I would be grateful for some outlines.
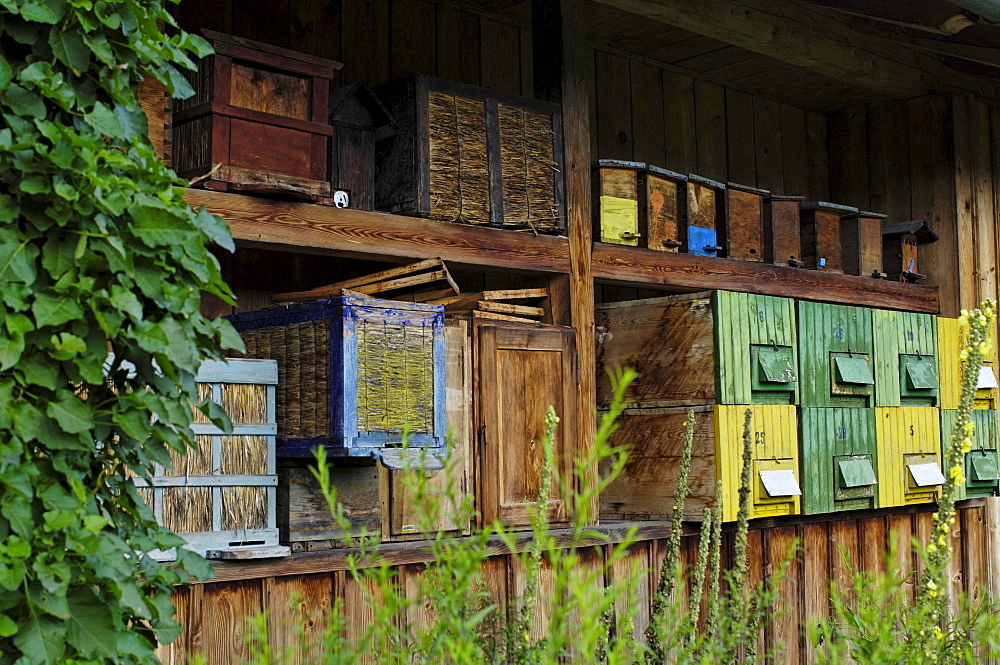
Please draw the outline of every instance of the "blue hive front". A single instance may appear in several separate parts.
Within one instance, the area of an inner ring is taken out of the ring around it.
[[[445,455],[444,366],[444,315],[442,306],[345,296],[330,299],[237,314],[228,317],[245,342],[249,358],[273,358],[279,363],[277,455],[285,457],[311,456],[316,446],[324,446],[330,455],[373,457],[392,467],[437,465],[437,457]],[[404,433],[408,433],[408,449],[405,456],[401,450]]]

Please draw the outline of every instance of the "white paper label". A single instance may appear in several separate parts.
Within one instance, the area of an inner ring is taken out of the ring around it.
[[[915,484],[919,487],[927,487],[945,484],[945,479],[939,465],[935,462],[921,464],[913,464],[907,465]]]
[[[794,473],[792,469],[775,469],[771,470],[759,470],[761,480],[769,497],[800,496],[802,493]]]
[[[979,372],[977,384],[977,389],[995,389],[999,388],[997,379],[991,367],[989,366],[981,366]]]

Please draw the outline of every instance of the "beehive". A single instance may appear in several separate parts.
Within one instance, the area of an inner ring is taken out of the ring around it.
[[[398,466],[404,432],[408,432],[408,458],[419,457],[421,448],[445,455],[443,307],[439,306],[347,296],[233,315],[229,318],[244,339],[248,356],[276,358],[281,373],[278,392],[278,456],[311,456],[315,446],[324,445],[330,455],[374,457],[391,467]]]
[[[940,408],[945,409],[957,409],[959,404],[960,389],[963,367],[958,355],[965,344],[965,329],[959,326],[957,319],[939,317],[937,321],[938,329],[938,360],[940,379]],[[974,409],[997,409],[997,379],[994,362],[991,357],[980,367]],[[991,324],[989,332],[991,342],[995,339],[995,324]]]
[[[978,409],[972,414],[975,427],[972,437],[972,450],[964,456],[964,470],[965,482],[956,486],[956,499],[997,496],[1000,489],[1000,467],[998,463],[998,415],[996,410]],[[942,456],[946,456],[957,419],[958,410],[941,410],[941,421]]]
[[[944,481],[941,468],[941,435],[939,410],[932,407],[881,407],[875,409],[876,417],[878,496],[878,504],[881,508],[911,504],[931,502],[937,499],[941,485]]]
[[[641,376],[629,386],[627,396],[641,407],[664,407],[698,404],[745,404],[754,403],[795,404],[798,400],[798,365],[794,302],[785,298],[721,291],[715,291],[598,305],[596,312],[598,339],[597,366],[598,405],[607,405],[613,395],[607,371],[617,366],[635,368]]]
[[[690,492],[685,504],[685,516],[692,519],[701,519],[704,508],[714,505],[716,479],[723,483],[723,517],[727,522],[737,518],[743,447],[742,438],[744,414],[749,407],[753,412],[753,435],[752,504],[750,517],[796,514],[800,511],[798,476],[799,457],[795,407],[774,405],[717,405],[692,407],[696,418],[691,468],[688,480]],[[627,447],[629,456],[623,472],[600,495],[601,518],[634,519],[668,519],[672,513],[688,408],[626,409],[611,440],[612,445]]]
[[[639,173],[639,229],[646,239],[645,247],[659,251],[678,252],[683,244],[684,232],[685,188],[686,176],[647,164],[645,169]]]
[[[858,208],[819,201],[800,204],[800,230],[801,258],[805,267],[837,273],[843,273],[841,241],[841,216],[845,214],[858,213]]]
[[[846,214],[841,217],[840,231],[841,235],[842,265],[845,274],[879,278],[887,276],[883,271],[882,228],[886,215],[880,213],[860,211]]]
[[[858,307],[835,305],[803,301],[797,303],[801,398],[802,407],[870,407],[874,405],[875,376],[873,372],[874,348],[872,333],[872,310]]]
[[[687,253],[706,256],[719,256],[723,250],[725,219],[725,184],[693,174],[689,174],[687,184],[685,237],[683,247]]]
[[[543,233],[560,233],[564,227],[561,111],[559,106],[526,98],[500,94],[490,90],[419,75],[379,87],[375,90],[398,125],[395,136],[376,144],[376,209],[445,221],[515,229],[528,229]]]
[[[193,428],[197,447],[182,453],[170,450],[173,469],[158,466],[149,486],[143,479],[134,479],[145,495],[159,523],[182,536],[187,542],[187,547],[210,558],[246,558],[280,556],[288,553],[288,549],[279,547],[275,510],[276,473],[275,462],[275,389],[278,379],[277,363],[272,360],[231,359],[227,362],[209,361],[203,363],[196,378],[200,396],[220,404],[234,426],[229,434],[214,425],[199,410],[194,410]]]
[[[887,224],[882,227],[883,241],[883,264],[889,279],[914,283],[926,277],[919,272],[919,245],[937,241],[939,237],[924,220]]]
[[[638,174],[644,167],[643,163],[611,160],[597,160],[592,165],[592,182],[594,226],[594,235],[600,242],[634,246],[638,246],[641,239],[639,215],[639,189]]]
[[[875,411],[871,409],[847,408],[801,408],[800,413],[803,504],[803,513],[812,514],[877,507],[877,451],[875,429]]]
[[[764,260],[763,231],[764,202],[770,193],[764,190],[728,182],[725,191],[726,206],[724,241],[725,257],[732,259],[760,262]]]
[[[785,196],[771,195],[765,201],[763,231],[764,261],[778,265],[792,267],[802,267],[800,240],[800,220],[799,205],[805,198],[798,196]]]
[[[884,310],[872,310],[873,327],[876,406],[938,406],[939,383],[937,361],[937,343],[938,331],[934,315]]]

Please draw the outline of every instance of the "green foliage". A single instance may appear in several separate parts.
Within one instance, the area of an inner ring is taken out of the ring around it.
[[[158,0],[0,0],[0,309],[0,615],[0,663],[152,663],[156,640],[169,642],[179,631],[168,594],[187,574],[206,574],[203,560],[181,550],[177,566],[158,564],[147,553],[180,545],[181,539],[158,527],[128,475],[150,476],[154,463],[169,464],[169,450],[184,450],[192,441],[190,403],[198,400],[193,377],[203,357],[242,345],[226,322],[205,320],[198,312],[201,290],[232,301],[208,245],[234,246],[223,221],[184,204],[182,182],[158,159],[148,139],[146,119],[136,97],[140,77],[153,76],[179,97],[193,93],[179,70],[210,51],[205,40],[179,32],[167,38],[157,23],[174,24]]]

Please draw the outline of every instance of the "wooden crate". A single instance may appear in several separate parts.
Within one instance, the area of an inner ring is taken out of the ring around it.
[[[872,310],[864,308],[802,301],[797,303],[801,401],[803,407],[873,407],[876,376],[874,372],[874,344],[872,334]]]
[[[938,362],[940,378],[940,409],[958,409],[963,366],[959,359],[959,353],[965,345],[966,329],[959,326],[957,319],[938,317],[937,321],[938,331]],[[997,378],[994,361],[990,359],[984,363],[980,370],[978,385],[974,406],[977,409],[997,409],[997,403]],[[994,343],[996,324],[991,324],[989,331],[989,339]]]
[[[883,239],[883,267],[891,280],[914,283],[926,277],[920,273],[919,254],[919,245],[938,241],[938,236],[924,220],[911,221],[884,225],[882,229]]]
[[[176,101],[174,115],[174,168],[181,177],[190,179],[208,175],[199,185],[212,189],[271,193],[276,192],[316,201],[329,202],[330,186],[327,176],[327,151],[332,130],[327,119],[329,83],[341,63],[258,42],[204,30],[216,53],[199,62],[198,70],[189,76],[196,93],[192,98]]]
[[[799,206],[805,197],[770,195],[764,202],[763,242],[764,250],[764,261],[777,265],[792,267],[802,267],[800,237],[800,217]]]
[[[724,234],[725,257],[732,259],[760,262],[764,260],[763,226],[764,202],[770,195],[768,191],[734,183],[727,183],[725,193],[726,224]]]
[[[425,76],[417,75],[375,89],[399,126],[395,137],[376,145],[376,184],[375,205],[379,210],[459,223],[517,229],[529,229],[542,233],[561,233],[565,227],[561,115],[560,106]]]
[[[367,210],[374,210],[375,168],[375,147],[377,136],[392,137],[394,122],[390,114],[368,85],[360,80],[340,88],[330,94],[328,119],[333,131],[330,141],[328,164],[330,185],[333,190],[332,195],[336,206]]]
[[[633,246],[638,246],[645,235],[640,229],[639,200],[640,202],[639,175],[645,167],[643,163],[612,160],[598,160],[592,163],[592,205],[594,224],[594,237],[600,242]]]
[[[962,500],[968,498],[997,496],[1000,492],[1000,476],[998,462],[998,449],[1000,445],[998,433],[998,413],[994,410],[979,409],[973,412],[973,421],[975,428],[972,438],[972,450],[964,456],[964,468],[965,482],[956,485],[956,500]],[[946,459],[947,452],[957,419],[958,411],[941,409],[941,422],[942,458]]]
[[[420,531],[411,497],[410,486],[403,480],[406,472],[390,469],[367,460],[355,458],[332,459],[330,482],[336,488],[338,500],[343,503],[350,528],[347,534],[331,516],[327,504],[309,467],[300,460],[285,459],[279,469],[278,516],[283,540],[296,551],[311,551],[341,547],[364,532],[386,541],[411,540],[427,537]],[[472,492],[472,391],[471,340],[468,321],[448,320],[445,324],[446,361],[446,415],[449,434],[449,455],[444,470],[422,471],[427,474],[426,492],[441,496],[451,486],[462,496]],[[445,531],[466,534],[471,526],[468,522],[457,522],[451,512],[440,514],[440,521],[430,526]]]
[[[479,511],[485,524],[498,520],[514,528],[528,527],[530,514],[536,504],[542,480],[542,441],[546,430],[545,417],[548,406],[552,406],[560,419],[555,439],[556,475],[575,485],[573,463],[578,439],[576,418],[579,380],[574,329],[559,326],[522,324],[480,318],[473,314],[475,359],[477,381],[476,424],[478,435],[476,446],[476,495]],[[550,524],[561,524],[568,520],[568,509],[560,493],[558,481],[554,481],[547,511]]]
[[[639,175],[638,187],[639,191],[639,233],[645,237],[645,247],[659,251],[678,252],[683,244],[686,195],[686,176],[648,164]]]
[[[840,229],[842,260],[842,266],[845,274],[879,278],[886,278],[883,268],[882,229],[886,215],[873,212],[858,211],[842,215]]]
[[[939,410],[931,407],[880,407],[876,410],[876,423],[878,474],[878,504],[881,508],[911,504],[932,502],[937,500],[943,478],[941,471],[941,435]]]
[[[687,253],[706,256],[719,256],[723,252],[725,220],[725,184],[690,173],[687,177],[686,222],[684,229],[683,248]]]
[[[802,408],[800,412],[802,469],[803,513],[812,514],[877,507],[877,451],[875,431],[875,410],[859,408]]]
[[[679,466],[683,450],[685,425],[689,410],[695,411],[695,429],[691,469],[688,480],[690,493],[685,503],[685,519],[702,520],[704,508],[713,507],[717,481],[721,481],[723,488],[723,520],[734,521],[738,514],[740,478],[742,471],[742,437],[744,412],[751,408],[754,443],[751,517],[799,514],[801,505],[798,492],[799,456],[795,406],[770,405],[716,405],[685,408],[661,408],[627,409],[619,420],[620,426],[611,439],[611,445],[626,447],[629,456],[622,473],[602,493],[600,499],[600,516],[604,519],[669,519],[672,513]],[[795,481],[792,493],[771,495],[764,483],[774,471],[791,472]],[[607,461],[600,470],[606,474],[611,464]]]
[[[598,305],[596,311],[597,339],[597,394],[599,407],[607,406],[613,394],[608,371],[618,366],[635,368],[641,376],[630,386],[626,396],[640,407],[663,407],[702,404],[798,403],[798,364],[794,303],[789,299],[721,291],[714,291]]]
[[[408,464],[433,463],[436,455],[445,455],[445,400],[444,321],[442,306],[347,296],[238,314],[228,317],[244,339],[249,357],[269,357],[278,360],[281,376],[278,392],[278,456],[309,457],[317,445],[324,445],[331,456],[371,456],[391,466],[398,465],[404,431],[408,432],[409,449],[404,453]],[[423,449],[433,453],[428,459],[422,455]]]
[[[226,362],[209,360],[202,364],[196,378],[201,396],[211,398],[225,410],[233,425],[233,432],[226,434],[196,409],[192,428],[196,436],[197,449],[183,452],[170,451],[174,468],[157,467],[149,483],[137,477],[134,481],[145,495],[159,523],[177,533],[187,541],[186,547],[209,558],[251,558],[283,556],[289,551],[279,546],[275,507],[277,478],[275,464],[275,389],[278,379],[278,365],[272,360],[231,359]]]
[[[873,335],[875,350],[874,357],[876,406],[939,406],[939,381],[937,361],[938,351],[938,328],[935,315],[872,309]]]
[[[845,214],[858,213],[858,208],[825,202],[800,203],[800,230],[801,258],[806,268],[824,270],[828,272],[843,273],[841,241],[841,216]]]

